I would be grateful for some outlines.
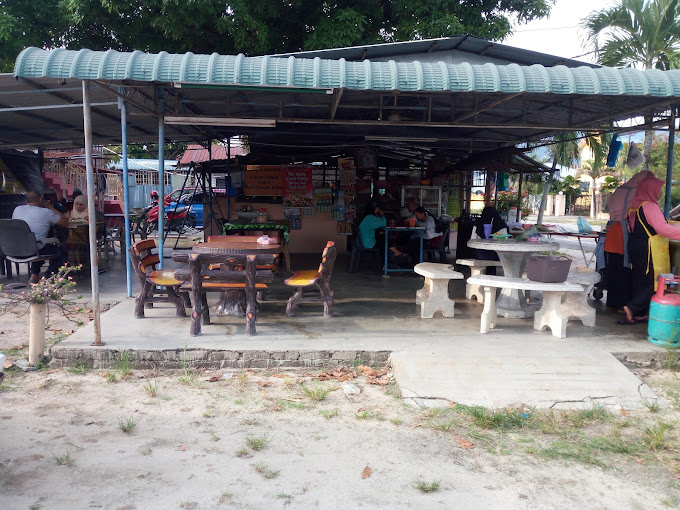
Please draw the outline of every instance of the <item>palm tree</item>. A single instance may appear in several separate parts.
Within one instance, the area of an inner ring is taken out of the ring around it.
[[[612,67],[633,67],[640,66],[646,69],[658,68],[666,70],[680,67],[680,9],[677,0],[620,0],[620,4],[591,14],[582,20],[582,24],[586,30],[587,41],[593,48],[600,64]],[[652,131],[645,131],[643,154],[645,158],[644,169],[648,170],[651,156],[652,142]],[[650,122],[652,118],[646,118],[645,122]]]
[[[595,219],[597,211],[595,206],[596,202],[596,182],[598,178],[608,173],[611,173],[606,165],[606,161],[610,142],[612,137],[611,133],[605,133],[600,135],[589,137],[584,140],[591,151],[592,155],[592,159],[582,162],[582,169],[581,173],[590,177],[592,181],[591,194],[590,217]]]

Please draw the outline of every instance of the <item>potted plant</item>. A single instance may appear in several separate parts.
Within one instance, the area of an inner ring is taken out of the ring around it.
[[[67,306],[72,304],[76,301],[66,296],[75,289],[76,285],[70,274],[80,270],[81,266],[61,266],[59,271],[48,278],[42,278],[38,283],[27,286],[21,283],[0,285],[0,293],[6,302],[0,308],[0,313],[5,313],[28,303],[29,321],[29,366],[35,367],[44,357],[46,315],[49,305],[55,305],[64,312],[68,311]]]

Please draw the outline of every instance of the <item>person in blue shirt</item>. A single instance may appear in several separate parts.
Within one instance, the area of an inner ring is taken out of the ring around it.
[[[376,246],[378,229],[384,228],[386,225],[386,220],[382,210],[377,202],[371,202],[370,207],[370,213],[365,216],[359,225],[358,230],[359,237],[363,246],[366,248],[373,248]],[[379,243],[379,249],[383,243]]]

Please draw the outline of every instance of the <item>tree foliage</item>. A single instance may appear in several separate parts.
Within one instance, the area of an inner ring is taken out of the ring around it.
[[[511,33],[511,20],[516,19],[521,23],[547,16],[554,0],[342,0],[334,2],[314,0],[233,0],[227,2],[214,0],[0,0],[0,56],[7,71],[20,51],[25,46],[54,47],[104,49],[157,51],[232,54],[241,52],[248,55],[281,53],[326,48],[440,37],[468,33],[493,40],[501,40]]]

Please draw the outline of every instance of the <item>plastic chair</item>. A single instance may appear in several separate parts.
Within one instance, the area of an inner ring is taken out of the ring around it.
[[[295,313],[295,309],[301,302],[308,302],[323,303],[324,307],[324,317],[333,317],[333,307],[334,303],[333,292],[330,286],[330,280],[337,253],[334,242],[329,241],[326,246],[322,254],[322,260],[319,266],[318,270],[309,270],[294,272],[294,275],[284,281],[286,285],[298,288],[289,300],[286,309],[286,316],[293,317]],[[317,287],[320,293],[320,297],[303,295],[304,289],[313,285]]]
[[[36,262],[41,262],[51,260],[59,257],[58,253],[47,255],[41,255],[34,235],[27,223],[23,220],[15,219],[2,219],[0,222],[0,249],[3,253],[4,259],[17,264],[17,275],[19,272],[18,264],[26,263],[27,265]],[[11,277],[10,271],[8,271],[8,278]]]
[[[353,224],[352,229],[352,234],[354,241],[353,249],[352,249],[350,257],[348,259],[348,265],[347,270],[352,274],[355,270],[355,266],[360,263],[361,255],[365,253],[370,253],[375,255],[375,264],[374,269],[379,270],[381,266],[381,254],[377,244],[372,248],[366,248],[362,243],[358,231],[358,227]]]

